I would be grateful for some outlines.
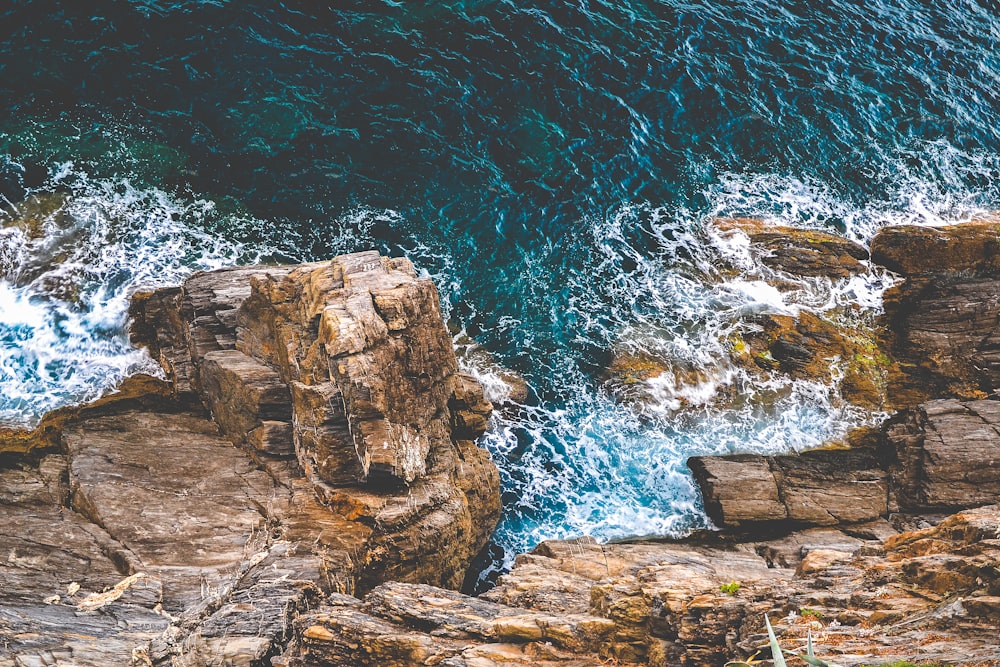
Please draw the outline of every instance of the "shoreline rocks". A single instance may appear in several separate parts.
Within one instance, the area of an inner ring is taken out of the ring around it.
[[[408,262],[362,253],[297,267],[244,267],[194,275],[182,286],[135,296],[133,340],[148,347],[171,381],[131,378],[120,391],[90,405],[50,414],[35,431],[0,433],[3,451],[22,457],[0,471],[0,512],[9,519],[0,531],[9,550],[0,568],[0,664],[148,665],[267,664],[290,642],[294,618],[331,594],[361,594],[389,580],[458,588],[473,557],[485,544],[499,517],[499,476],[487,453],[475,445],[492,409],[475,379],[460,374],[431,282],[417,277]]]
[[[180,666],[239,664],[252,666],[397,665],[580,667],[599,664],[722,665],[767,645],[762,619],[768,614],[785,648],[801,649],[810,630],[819,656],[847,666],[898,659],[1000,666],[1000,450],[1000,401],[982,400],[996,388],[992,373],[994,228],[983,224],[974,231],[917,231],[912,248],[897,229],[873,241],[872,259],[907,274],[887,299],[888,349],[900,363],[888,371],[888,403],[904,407],[880,428],[851,438],[853,446],[778,456],[695,457],[690,463],[719,532],[702,532],[681,540],[639,540],[603,545],[587,538],[544,543],[518,560],[493,590],[475,599],[457,592],[469,562],[486,541],[499,516],[499,476],[487,453],[473,443],[486,429],[492,407],[476,378],[460,373],[431,283],[418,278],[409,263],[364,252],[297,267],[243,267],[193,275],[183,286],[135,295],[133,337],[161,363],[169,382],[135,377],[100,402],[51,414],[33,432],[0,432],[0,533],[6,552],[0,563],[0,667],[42,664]],[[831,235],[759,228],[740,226],[768,254],[771,269],[807,277],[819,271],[856,272],[868,255]],[[782,372],[799,372],[816,357],[824,329],[799,320],[763,343]],[[965,283],[979,299],[973,324],[963,329],[952,310]],[[925,265],[908,264],[916,252],[935,256]],[[958,248],[955,265],[944,261],[950,243]]]

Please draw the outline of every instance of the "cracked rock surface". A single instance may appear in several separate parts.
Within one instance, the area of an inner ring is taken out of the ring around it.
[[[193,275],[183,286],[137,295],[133,301],[133,338],[161,362],[169,382],[143,377],[130,378],[117,392],[88,406],[52,413],[32,432],[1,432],[0,515],[0,665],[266,665],[289,645],[297,618],[331,595],[360,594],[388,579],[458,587],[473,556],[483,547],[499,516],[499,477],[486,452],[472,442],[482,434],[492,408],[473,379],[460,376],[432,283],[418,278],[408,262],[361,252],[323,263],[293,267],[245,267]]]

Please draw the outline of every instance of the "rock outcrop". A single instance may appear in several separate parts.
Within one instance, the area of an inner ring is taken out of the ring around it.
[[[738,232],[745,234],[765,265],[775,270],[799,277],[809,277],[844,278],[865,272],[866,268],[862,262],[869,259],[869,251],[858,243],[823,231],[771,225],[759,219],[749,218],[718,218],[711,223],[719,233],[728,234]]]
[[[872,241],[872,260],[903,276],[906,280],[887,291],[884,298],[886,350],[900,364],[889,374],[889,390],[899,407],[909,407],[933,398],[986,398],[1000,385],[1000,221],[983,221],[946,227],[891,227],[883,229]]]
[[[363,253],[298,267],[247,267],[197,274],[180,287],[135,295],[133,337],[161,362],[170,382],[133,378],[119,392],[89,406],[52,413],[33,431],[0,433],[3,450],[23,457],[0,471],[0,529],[6,560],[0,564],[0,664],[147,665],[267,664],[291,640],[296,619],[329,595],[360,594],[388,580],[459,588],[470,561],[485,544],[499,516],[499,478],[488,454],[473,443],[484,431],[492,408],[475,379],[459,373],[432,283],[418,277],[407,261]]]
[[[794,455],[701,457],[689,461],[718,530],[675,541],[639,541],[602,545],[586,538],[542,543],[479,599],[457,593],[470,560],[485,543],[499,516],[499,479],[490,457],[473,442],[486,430],[492,407],[476,378],[460,373],[432,283],[418,277],[408,262],[362,253],[295,267],[245,267],[194,275],[183,286],[135,295],[133,338],[161,362],[168,381],[136,376],[99,402],[49,414],[33,432],[0,431],[0,667],[31,665],[252,666],[294,667],[399,665],[580,667],[599,664],[720,665],[766,646],[763,617],[769,615],[786,649],[801,649],[810,630],[818,655],[846,666],[901,660],[1000,666],[1000,401],[981,400],[995,389],[991,365],[996,252],[986,224],[965,230],[885,231],[873,246],[872,259],[907,277],[886,300],[889,323],[901,328],[879,343],[903,361],[876,395],[907,405],[881,427],[850,437],[851,445]],[[834,357],[882,354],[882,348],[818,318],[774,316],[739,342],[757,369],[805,378]],[[745,221],[738,227],[765,251],[768,268],[802,278],[856,274],[867,256],[852,244],[825,235],[756,228]],[[649,363],[621,364],[623,378],[644,382]],[[975,312],[973,324],[959,326],[959,305]],[[945,400],[915,400],[931,392],[945,393]]]

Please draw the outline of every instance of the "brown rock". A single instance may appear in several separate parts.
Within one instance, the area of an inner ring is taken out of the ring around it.
[[[718,526],[737,527],[752,523],[784,521],[815,525],[833,525],[871,521],[887,515],[888,499],[887,475],[871,452],[862,450],[816,450],[797,455],[764,457],[752,455],[739,455],[715,457],[694,457],[687,460],[705,499],[706,511]]]
[[[861,262],[869,258],[869,253],[862,245],[822,231],[770,225],[761,220],[742,218],[725,218],[713,221],[716,228],[725,233],[741,232],[747,235],[759,253],[764,264],[774,269],[797,276],[810,277],[846,278],[853,274],[864,273],[867,269]]]
[[[1000,385],[1000,289],[1000,243],[997,239],[1000,225],[995,219],[945,227],[891,227],[883,229],[872,241],[873,261],[903,275],[907,279],[888,290],[884,296],[885,316],[885,350],[901,363],[889,375],[889,391],[897,406],[908,407],[933,398],[954,397],[968,399],[983,398]]]
[[[288,385],[282,382],[277,372],[236,350],[208,352],[203,358],[200,373],[205,398],[215,421],[235,444],[248,443],[258,449],[278,454],[290,454],[294,452],[292,430],[292,403]]]
[[[1000,221],[990,219],[942,227],[914,226],[893,226],[882,228],[872,241],[871,250],[872,261],[906,277],[912,277],[962,273],[968,276],[983,277],[996,277],[1000,275]]]
[[[173,385],[151,378],[130,378],[118,392],[87,406],[53,412],[34,431],[0,434],[5,452],[25,452],[32,457],[0,472],[0,508],[13,550],[0,566],[0,664],[148,665],[265,664],[287,645],[296,618],[318,604],[323,595],[368,590],[390,578],[458,587],[473,556],[482,548],[499,516],[499,475],[488,454],[468,440],[481,434],[491,407],[472,378],[459,376],[431,283],[417,279],[408,263],[368,253],[303,267],[250,267],[195,275],[183,287],[138,295],[133,305],[134,334],[162,363]],[[525,646],[494,643],[455,652],[454,659],[476,664],[517,654]],[[301,469],[292,454],[312,465],[322,447],[328,454],[323,474]],[[540,648],[521,657],[534,661],[548,649]],[[199,400],[209,407],[215,422],[208,420]]]
[[[220,437],[214,424],[194,415],[129,412],[91,419],[67,429],[63,435],[71,461],[70,478],[74,508],[109,533],[124,546],[135,571],[143,571],[165,582],[163,607],[177,613],[201,600],[206,589],[218,590],[245,556],[244,550],[251,535],[260,528],[263,520],[256,503],[273,495],[272,478],[257,469],[248,458]],[[185,517],[184,539],[177,540],[178,518]]]
[[[974,401],[940,400],[932,401],[894,416],[886,425],[885,429],[895,493],[901,506],[910,510],[952,509],[1000,502],[1000,401]]]
[[[687,461],[702,491],[706,511],[716,524],[722,526],[736,526],[746,522],[776,521],[788,518],[788,510],[781,501],[776,480],[767,458],[755,455],[736,455],[723,457],[693,457]]]
[[[658,665],[721,665],[728,660],[750,655],[767,641],[763,633],[763,615],[767,612],[786,651],[802,646],[810,629],[818,656],[843,665],[871,664],[873,655],[884,661],[941,661],[960,664],[993,664],[1000,659],[993,637],[998,628],[989,613],[995,606],[998,582],[996,564],[1000,554],[996,538],[999,507],[991,506],[954,515],[933,528],[897,535],[883,542],[863,542],[832,529],[812,529],[788,537],[805,552],[791,563],[763,557],[775,541],[729,544],[713,540],[676,543],[597,544],[584,541],[546,543],[532,554],[523,557],[487,597],[525,605],[564,598],[568,580],[573,582],[572,599],[589,599],[582,588],[590,587],[588,612],[614,620],[617,629],[604,653],[622,662]],[[868,626],[872,623],[884,624],[874,633]]]
[[[236,317],[242,331],[240,349],[249,354],[267,355],[260,360],[276,367],[286,381],[302,383],[296,395],[319,392],[331,398],[338,390],[343,412],[349,416],[349,446],[312,442],[297,432],[302,447],[298,452],[305,468],[318,474],[317,482],[345,483],[338,470],[347,467],[356,478],[411,483],[427,472],[427,458],[433,448],[450,447],[450,425],[444,417],[456,383],[457,363],[441,317],[435,289],[429,280],[418,279],[409,263],[383,259],[375,252],[338,257],[329,264],[304,266],[288,273],[283,279],[261,278],[253,283],[253,294]],[[325,423],[337,422],[336,406],[330,406]],[[275,341],[270,348],[262,342],[266,339]],[[317,388],[332,382],[337,387]]]

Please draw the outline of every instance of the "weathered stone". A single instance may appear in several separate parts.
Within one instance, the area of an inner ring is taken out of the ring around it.
[[[702,490],[707,513],[719,526],[736,527],[756,522],[788,521],[814,525],[835,525],[871,521],[888,515],[888,476],[872,453],[865,450],[816,450],[797,455],[764,457],[753,455],[738,455],[718,457],[693,457],[687,462]]]
[[[738,525],[744,522],[783,520],[787,518],[788,512],[779,495],[776,481],[767,459],[756,455],[736,455],[727,457],[694,457],[688,460],[688,464],[702,490],[706,511],[717,525]]]
[[[205,398],[215,421],[235,444],[247,443],[263,450],[292,452],[292,406],[289,388],[274,370],[236,350],[206,352],[202,362],[200,374]],[[272,440],[284,437],[286,441]]]
[[[963,274],[976,277],[1000,277],[1000,221],[992,219],[941,227],[919,226],[891,226],[882,228],[871,242],[872,261],[906,277],[930,276],[944,274]]]
[[[728,233],[740,232],[746,235],[760,255],[761,261],[771,268],[797,276],[812,277],[845,278],[851,275],[865,272],[866,268],[861,262],[870,258],[867,249],[852,241],[822,231],[770,225],[760,219],[736,218],[723,218],[712,221],[719,232]]]
[[[137,561],[132,567],[165,581],[164,608],[176,613],[196,603],[209,591],[219,590],[245,556],[244,548],[253,532],[264,522],[254,500],[271,496],[273,481],[219,435],[214,424],[194,415],[127,412],[116,415],[92,419],[66,429],[63,437],[71,459],[70,476],[74,508],[110,533]],[[178,522],[182,516],[185,527],[182,540],[178,539]]]
[[[909,407],[932,398],[956,397],[967,399],[983,398],[1000,385],[1000,244],[997,240],[1000,223],[992,220],[942,227],[887,227],[872,240],[873,261],[903,275],[907,279],[885,292],[885,346],[891,356],[901,363],[888,374],[889,390],[896,406]]]
[[[952,516],[936,527],[894,536],[881,543],[862,542],[831,529],[813,529],[795,538],[805,554],[789,563],[765,557],[764,548],[775,541],[728,544],[712,540],[682,544],[647,543],[602,545],[584,541],[545,543],[530,555],[523,556],[487,598],[526,606],[571,598],[587,605],[586,612],[614,620],[617,630],[603,657],[652,665],[717,665],[752,653],[764,644],[763,615],[768,614],[785,650],[802,646],[810,629],[818,656],[843,665],[871,664],[872,655],[880,660],[941,661],[960,664],[994,664],[1000,657],[992,635],[999,629],[989,611],[994,608],[998,585],[997,560],[1000,556],[997,527],[1000,507],[990,506]],[[875,634],[868,627],[872,622],[884,624]]]
[[[134,344],[146,347],[164,369],[177,394],[200,391],[199,365],[205,354],[213,351],[234,349],[236,342],[236,312],[250,294],[250,282],[253,277],[268,275],[283,276],[291,267],[254,266],[223,269],[215,271],[194,273],[182,287],[166,288],[134,294],[128,313],[132,319],[131,339]]]
[[[894,486],[900,505],[911,510],[952,509],[1000,502],[1000,401],[974,401],[941,400],[929,402],[895,416],[885,425]]]
[[[290,271],[283,279],[259,277],[252,285],[252,294],[237,316],[241,349],[274,366],[293,387],[295,405],[326,401],[325,418],[302,429],[296,425],[300,459],[306,470],[317,475],[317,483],[343,484],[356,479],[411,483],[427,473],[427,458],[432,450],[452,446],[448,402],[456,390],[457,364],[439,309],[436,291],[430,281],[417,278],[409,263],[383,259],[375,252],[338,257],[328,264],[308,265]],[[346,416],[347,440],[343,439],[339,410]],[[330,403],[339,392],[339,407]],[[460,408],[456,424],[464,417]]]
[[[451,415],[452,437],[458,440],[476,440],[484,434],[488,426],[488,419],[493,410],[493,405],[485,398],[483,386],[471,375],[460,373],[455,375],[455,387],[448,404]]]

